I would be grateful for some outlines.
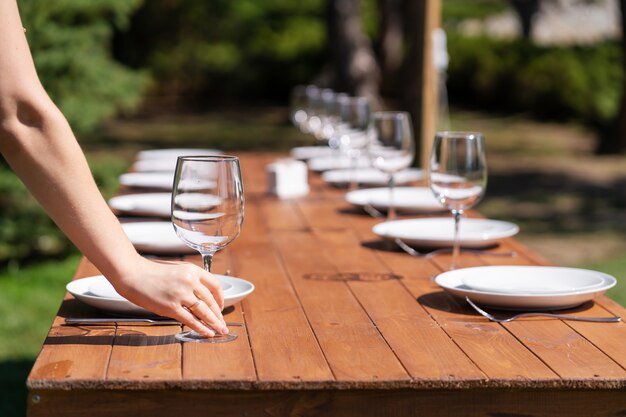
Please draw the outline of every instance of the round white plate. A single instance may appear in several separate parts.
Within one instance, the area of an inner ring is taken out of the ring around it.
[[[138,172],[156,172],[167,173],[173,176],[176,166],[177,158],[165,158],[163,159],[152,159],[138,160],[134,162],[132,166],[132,170]]]
[[[103,275],[89,277],[75,280],[67,284],[66,290],[79,300],[93,307],[106,311],[130,315],[149,316],[153,316],[154,314],[130,302],[118,294],[113,290],[111,285]],[[224,276],[215,274],[215,277],[225,284],[232,286],[224,291],[224,307],[228,307],[237,303],[254,291],[254,286],[251,282],[238,278],[228,276]],[[100,296],[91,292],[92,289],[100,294],[105,296]]]
[[[167,218],[171,218],[171,193],[143,193],[141,194],[131,194],[118,196],[111,198],[108,202],[109,206],[123,214],[154,217]],[[178,196],[178,202],[187,209],[194,210],[204,210],[217,205],[221,202],[220,198],[214,195],[198,193],[185,193]]]
[[[290,153],[291,157],[296,159],[303,160],[307,160],[312,158],[323,157],[331,157],[336,151],[326,146],[304,146],[302,147],[298,147],[291,149]]]
[[[141,222],[123,223],[122,226],[127,236],[139,253],[168,255],[196,253],[196,251],[185,244],[177,235],[171,222],[164,222]]]
[[[99,279],[90,284],[88,288],[89,293],[97,297],[104,298],[109,298],[113,299],[124,300],[124,298],[117,292],[113,286],[108,280],[104,279]],[[233,285],[227,282],[220,280],[221,286],[225,296],[228,291],[232,291]]]
[[[601,295],[616,284],[616,279],[609,275],[595,271],[572,268],[536,266],[485,266],[459,269],[445,272],[436,277],[435,282],[447,291],[456,296],[463,298],[467,297],[478,304],[503,309],[536,310],[547,310],[571,308],[593,299]],[[510,288],[512,292],[490,291],[469,287],[466,282],[493,286],[497,289]],[[512,291],[513,287],[525,280],[529,283],[518,287],[520,292]],[[543,281],[544,293],[538,292],[539,288],[532,285]],[[494,284],[495,279],[500,281],[499,285]]]
[[[353,165],[352,159],[344,155],[316,157],[309,159],[307,163],[310,170],[317,172],[342,169],[350,169]],[[362,157],[357,159],[357,168],[365,168],[370,167],[370,158]]]
[[[448,217],[444,218],[432,218],[397,220],[385,222],[375,225],[372,230],[376,234],[384,238],[393,239],[398,238],[410,245],[425,247],[448,247],[453,245],[454,223],[453,218]],[[512,223],[502,221],[485,219],[469,219],[463,218],[460,222],[459,236],[461,245],[465,247],[482,247],[495,244],[498,240],[515,235],[519,232],[519,227]]]
[[[122,174],[119,178],[120,184],[130,187],[149,188],[165,190],[172,190],[174,177],[173,173],[151,172],[135,172]],[[197,190],[215,188],[216,184],[215,181],[205,180],[203,181],[188,181],[185,185],[185,189],[190,190]]]
[[[175,159],[179,156],[188,156],[211,155],[218,155],[223,153],[222,151],[215,149],[180,148],[169,148],[167,149],[162,149],[144,150],[137,153],[136,158],[137,160],[158,159]]]
[[[347,169],[325,171],[322,175],[323,180],[331,184],[340,185],[346,184],[352,181],[353,176],[356,176],[356,181],[361,184],[384,186],[388,184],[389,179],[389,175],[373,168],[360,168],[355,170]],[[424,178],[422,169],[407,169],[394,174],[395,183],[399,185],[421,180]]]
[[[118,196],[111,198],[108,202],[109,206],[123,214],[169,218],[171,215],[171,193],[145,193],[141,194],[131,194]]]
[[[395,187],[393,191],[393,203],[397,210],[414,213],[444,211],[446,210],[436,199],[430,189],[425,187]],[[378,210],[386,210],[390,207],[391,198],[389,188],[369,188],[351,191],[346,194],[346,201],[354,205],[361,207],[366,205],[370,205]]]

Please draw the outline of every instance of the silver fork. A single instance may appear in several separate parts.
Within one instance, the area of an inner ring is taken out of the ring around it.
[[[439,249],[426,253],[420,252],[415,249],[407,244],[399,238],[395,238],[394,241],[401,249],[407,253],[412,256],[429,258],[439,253],[452,252],[452,248],[443,248]],[[471,249],[461,249],[461,252],[489,255],[492,256],[509,257],[513,257],[517,256],[517,252],[513,251],[507,252],[493,252],[485,250]]]
[[[469,305],[475,309],[478,313],[492,321],[500,323],[505,323],[524,317],[539,316],[557,318],[565,320],[596,322],[617,322],[621,321],[621,317],[617,316],[607,317],[586,317],[566,315],[538,312],[534,312],[520,313],[507,318],[498,318],[485,311],[479,307],[467,297],[465,298]]]

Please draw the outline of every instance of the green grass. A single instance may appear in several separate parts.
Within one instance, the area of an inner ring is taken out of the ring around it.
[[[70,281],[76,269],[80,256],[75,254],[63,260],[48,261],[21,268],[6,269],[0,273],[0,344],[0,416],[25,416],[26,393],[25,380],[41,347],[62,299],[66,283]]]
[[[620,256],[615,258],[604,260],[602,262],[583,264],[578,267],[601,271],[617,278],[617,284],[615,287],[608,291],[606,295],[622,305],[626,307],[626,279],[623,277],[626,277],[626,256]]]

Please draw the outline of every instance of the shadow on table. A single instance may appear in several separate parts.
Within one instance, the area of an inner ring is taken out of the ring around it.
[[[438,291],[422,295],[416,300],[425,307],[441,311],[478,317],[485,320],[487,320],[474,310],[463,300],[455,297],[443,291]],[[588,301],[578,306],[571,308],[557,311],[560,313],[574,313],[583,312],[593,307],[594,301]],[[522,312],[519,310],[502,309],[491,307],[483,307],[490,312],[495,312],[496,317],[498,312],[502,312],[504,316]]]

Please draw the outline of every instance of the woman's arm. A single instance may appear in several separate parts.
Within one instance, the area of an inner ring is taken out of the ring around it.
[[[79,249],[112,283],[120,293],[131,301],[156,313],[176,318],[202,334],[209,335],[213,333],[200,320],[219,331],[227,331],[221,313],[223,299],[219,283],[214,277],[195,265],[179,263],[171,264],[150,261],[138,255],[98,190],[82,152],[67,121],[45,92],[37,76],[19,15],[16,0],[0,0],[0,151],[9,164],[50,216]],[[192,306],[198,298],[204,301],[194,311],[195,316],[182,306]]]

